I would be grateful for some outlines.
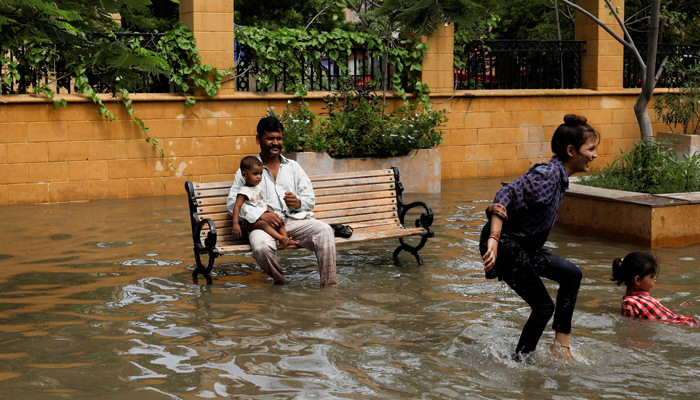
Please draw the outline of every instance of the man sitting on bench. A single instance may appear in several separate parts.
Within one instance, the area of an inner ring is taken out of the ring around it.
[[[299,241],[298,246],[314,251],[318,262],[321,286],[337,285],[336,268],[336,251],[333,230],[328,224],[312,218],[315,199],[311,182],[307,175],[296,161],[287,159],[281,155],[284,127],[276,117],[266,116],[260,120],[257,126],[256,142],[260,147],[260,153],[258,157],[263,163],[264,168],[262,181],[259,185],[265,202],[274,212],[263,212],[246,204],[241,208],[241,218],[245,218],[251,224],[262,219],[275,229],[285,223],[288,235]],[[253,230],[249,235],[250,244],[254,258],[263,271],[273,278],[275,284],[286,284],[290,282],[285,276],[276,253],[277,241],[263,230]],[[227,201],[228,212],[232,214],[238,192],[245,183],[240,170],[237,170]]]

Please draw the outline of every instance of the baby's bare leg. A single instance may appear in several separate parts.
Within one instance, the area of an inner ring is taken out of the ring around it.
[[[262,220],[259,220],[254,223],[248,225],[248,230],[250,231],[258,229],[262,230],[267,233],[282,244],[286,243],[288,241],[288,237],[286,235],[286,229],[284,236],[279,233],[274,229],[266,222]]]
[[[295,245],[299,243],[299,241],[297,240],[292,240],[292,238],[288,236],[286,229],[284,225],[282,225],[278,230],[279,234],[286,238],[284,241],[280,240],[280,244],[281,243],[283,247],[287,247],[291,245]]]

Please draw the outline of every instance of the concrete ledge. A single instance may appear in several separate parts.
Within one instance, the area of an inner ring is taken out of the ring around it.
[[[583,234],[621,241],[649,247],[681,246],[700,241],[700,225],[697,220],[700,216],[700,192],[653,195],[590,187],[572,183],[565,196],[557,218],[558,225]]]

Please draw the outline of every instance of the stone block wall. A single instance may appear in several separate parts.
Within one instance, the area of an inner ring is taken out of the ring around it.
[[[150,127],[149,135],[157,139],[175,168],[171,169],[155,148],[144,140],[146,136],[128,118],[121,104],[106,96],[103,100],[120,121],[107,122],[99,115],[95,105],[78,96],[67,94],[68,107],[54,109],[49,101],[31,96],[17,95],[0,97],[0,204],[57,202],[159,195],[183,195],[185,181],[206,182],[232,180],[242,157],[256,154],[255,129],[258,121],[272,106],[280,113],[293,95],[278,93],[237,93],[212,99],[201,98],[191,110],[184,109],[182,95],[133,95],[135,113]],[[640,138],[632,107],[637,96],[636,91],[602,92],[584,89],[568,91],[458,91],[451,97],[446,94],[432,96],[436,108],[446,109],[448,118],[442,149],[442,179],[514,175],[523,173],[534,163],[548,160],[551,155],[549,144],[553,133],[566,113],[583,114],[601,134],[600,157],[594,166],[605,165],[622,149],[626,151]],[[322,112],[324,92],[311,94],[307,99],[316,114]],[[398,105],[402,100],[390,96],[389,101]],[[655,132],[664,126],[655,124]]]

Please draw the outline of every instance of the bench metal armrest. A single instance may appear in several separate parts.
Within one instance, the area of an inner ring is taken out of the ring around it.
[[[216,245],[217,241],[217,236],[216,227],[213,220],[209,218],[205,218],[198,222],[195,228],[193,235],[193,239],[195,247],[198,251],[212,253]],[[203,245],[201,243],[201,233],[203,228],[205,224],[209,226],[209,232],[208,232]]]
[[[411,209],[417,207],[423,207],[426,213],[422,213],[418,219],[416,219],[415,224],[416,227],[422,227],[428,231],[427,236],[432,238],[434,235],[434,231],[429,227],[433,224],[434,216],[432,209],[427,203],[420,201],[416,201],[418,202],[413,202],[407,205],[402,205],[399,214],[399,219],[401,224],[405,226],[405,222],[404,222],[406,213]]]

